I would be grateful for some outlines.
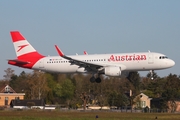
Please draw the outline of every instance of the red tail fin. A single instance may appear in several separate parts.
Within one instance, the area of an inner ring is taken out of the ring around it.
[[[18,60],[23,61],[25,61],[30,64],[24,64],[23,63],[23,67],[21,63],[20,65],[22,66],[19,67],[22,67],[31,68],[38,60],[44,57],[44,56],[38,53],[32,46],[19,31],[11,31],[10,33],[11,35],[15,50],[17,57]],[[13,61],[9,62],[9,64],[13,63],[14,64],[12,65],[16,65],[18,66],[19,66],[19,61],[18,63],[17,61],[17,65],[16,62],[14,61],[12,62]],[[15,62],[15,64],[14,63]]]

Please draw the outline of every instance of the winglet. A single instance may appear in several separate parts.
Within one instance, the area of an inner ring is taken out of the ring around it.
[[[62,57],[64,56],[63,52],[61,51],[57,45],[55,45],[55,47],[59,55]]]
[[[85,51],[84,50],[84,55],[88,55],[89,54]]]

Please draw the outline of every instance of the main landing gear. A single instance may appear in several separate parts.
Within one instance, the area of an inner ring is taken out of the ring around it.
[[[94,75],[90,78],[90,82],[92,83],[96,82],[97,83],[101,83],[101,79],[99,75],[98,76],[96,79]]]

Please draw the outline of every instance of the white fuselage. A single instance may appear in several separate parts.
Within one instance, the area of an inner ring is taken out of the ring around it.
[[[164,55],[160,53],[148,52],[143,52],[141,53],[130,53],[112,54],[108,54],[80,55],[68,56],[70,57],[77,60],[83,61],[89,63],[102,64],[105,66],[120,66],[122,69],[122,71],[138,71],[157,70],[164,69],[172,67],[175,63],[173,60],[169,59]],[[79,65],[72,64],[69,62],[70,61],[59,56],[47,56],[49,57],[45,57],[36,62],[32,68],[33,69],[51,72],[64,73],[87,72],[84,69],[84,68],[77,66]]]

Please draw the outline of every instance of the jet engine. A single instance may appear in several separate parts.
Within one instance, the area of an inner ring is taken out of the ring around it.
[[[113,66],[108,66],[110,67],[105,67],[104,70],[104,74],[108,76],[121,76],[121,67]]]

